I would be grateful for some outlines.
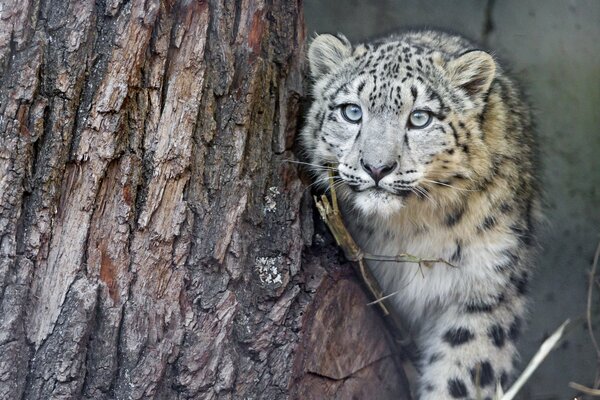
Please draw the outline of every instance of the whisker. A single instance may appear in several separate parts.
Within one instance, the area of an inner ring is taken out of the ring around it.
[[[466,189],[457,187],[452,185],[437,181],[426,179],[422,179],[423,181],[439,185],[452,188],[456,190],[470,192],[475,192],[480,190],[472,189]]]
[[[416,190],[420,193],[435,206],[436,206],[437,208],[438,204],[435,200],[429,193],[425,188],[421,187],[415,187]]]
[[[428,173],[435,174],[440,174],[444,175],[448,173],[448,170],[445,170],[433,168],[430,170],[428,170]],[[474,183],[476,183],[476,180],[471,176],[468,175],[470,174],[461,174],[461,178],[466,179]]]
[[[329,177],[325,177],[327,178],[321,178],[316,180],[304,188],[304,190],[306,190],[323,183],[323,182],[327,182],[329,179]]]
[[[328,170],[335,171],[338,169],[337,168],[329,166],[311,163],[298,161],[294,160],[283,159],[281,162],[285,162],[295,164],[310,166],[314,168],[318,168],[324,170]]]
[[[331,185],[327,188],[325,192],[331,191],[332,189],[336,190],[340,188],[345,182],[343,180],[339,179],[340,180],[334,181],[333,185]]]

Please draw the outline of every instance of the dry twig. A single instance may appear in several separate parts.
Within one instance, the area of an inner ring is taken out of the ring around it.
[[[596,353],[596,360],[597,364],[596,373],[592,389],[578,383],[570,382],[569,386],[586,394],[596,396],[600,396],[600,347],[594,333],[592,317],[593,295],[593,288],[596,281],[596,271],[600,255],[600,241],[595,252],[590,272],[587,295],[586,320],[588,331],[591,341]]]

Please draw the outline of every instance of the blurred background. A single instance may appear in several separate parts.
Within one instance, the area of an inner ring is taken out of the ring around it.
[[[538,234],[543,247],[530,291],[532,296],[529,325],[520,343],[523,368],[544,339],[567,318],[580,319],[561,346],[549,357],[531,379],[519,398],[540,400],[571,399],[576,392],[567,386],[571,380],[591,386],[596,372],[596,356],[583,320],[586,310],[588,275],[600,233],[600,0],[546,0],[542,1],[506,0],[372,0],[368,1],[344,0],[304,0],[307,34],[343,32],[351,41],[358,41],[410,27],[440,28],[462,34],[490,48],[520,83],[534,108],[542,161],[541,177],[544,190],[545,214],[549,223]],[[600,322],[600,287],[596,286],[594,317],[596,323]]]

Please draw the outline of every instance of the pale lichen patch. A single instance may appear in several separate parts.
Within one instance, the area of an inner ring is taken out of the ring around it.
[[[259,279],[265,284],[273,285],[274,284],[279,285],[283,283],[282,273],[279,271],[278,266],[282,264],[283,260],[281,256],[275,257],[257,257],[255,260],[255,268],[259,275]]]
[[[264,210],[265,214],[269,212],[273,212],[276,210],[277,206],[276,199],[280,194],[280,192],[278,188],[274,186],[271,186],[267,191],[267,193],[264,198],[265,203]]]

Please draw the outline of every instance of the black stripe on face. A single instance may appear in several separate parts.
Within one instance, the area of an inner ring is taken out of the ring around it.
[[[410,91],[411,89],[411,94],[413,98],[413,102],[415,102],[417,98],[417,90],[415,86],[411,86]]]
[[[458,134],[453,124],[451,123],[449,123],[449,126],[451,130],[455,140],[455,143],[457,146],[460,145],[459,140]]]
[[[441,98],[438,93],[429,88],[427,88],[427,100],[430,101],[437,101],[441,104],[439,105],[443,104]]]
[[[357,92],[358,96],[360,96],[362,92],[365,87],[366,83],[366,79],[362,81],[361,82],[357,88]]]
[[[336,90],[329,98],[332,102],[341,92],[344,92],[344,94],[349,94],[348,85],[348,83],[345,83]]]
[[[322,131],[326,115],[325,112],[322,112],[318,117],[320,120],[319,126],[314,132],[314,137],[317,138]]]
[[[427,100],[430,101],[436,101],[439,105],[440,111],[433,114],[441,121],[445,120],[446,117],[449,112],[449,108],[447,107],[438,93],[429,88],[427,88]]]

